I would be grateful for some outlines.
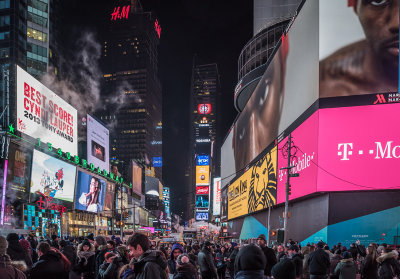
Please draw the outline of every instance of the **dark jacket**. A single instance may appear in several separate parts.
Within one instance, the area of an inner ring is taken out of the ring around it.
[[[262,247],[260,247],[262,250],[265,256],[267,262],[266,265],[264,272],[264,275],[271,276],[271,271],[273,266],[277,263],[277,259],[275,255],[274,250],[266,246]]]
[[[24,261],[28,266],[32,266],[32,260],[28,253],[25,249],[24,250],[17,239],[17,241],[13,240],[9,241],[8,242],[7,255],[9,255],[9,256],[12,261]]]
[[[311,253],[308,259],[308,263],[310,275],[326,275],[327,271],[330,266],[330,261],[329,256],[323,249],[319,248],[317,250]]]
[[[118,278],[118,270],[122,265],[121,258],[119,257],[115,257],[112,262],[113,263],[108,263],[104,261],[99,270],[99,278],[104,279],[111,279]]]
[[[378,262],[375,260],[373,260],[371,255],[367,255],[362,264],[361,271],[361,278],[364,279],[377,279],[378,277]]]
[[[76,261],[76,252],[73,246],[69,245],[66,245],[61,251],[66,258],[70,261],[72,268],[75,265]]]
[[[400,276],[400,269],[397,262],[395,258],[396,254],[394,252],[390,252],[388,253],[381,255],[383,256],[378,257],[377,262],[379,263],[378,272],[378,278],[381,279],[391,279],[396,276]]]
[[[214,263],[214,259],[212,255],[210,250],[205,247],[199,252],[198,256],[198,260],[200,268],[200,271],[203,277],[204,274],[207,278],[218,278],[217,271]]]
[[[4,256],[0,256],[0,278],[21,279],[26,279],[26,275],[21,271],[17,268],[13,266],[12,261],[11,261],[9,256],[7,255],[2,255]]]
[[[239,251],[239,249],[235,248],[234,248],[232,252],[230,254],[229,258],[230,260],[228,264],[228,270],[232,272],[234,272],[234,265],[236,257]]]
[[[348,251],[351,253],[353,260],[357,260],[357,256],[359,251],[358,251],[357,247],[350,247]]]
[[[173,279],[198,279],[198,276],[196,268],[194,267],[192,263],[185,263],[177,267],[177,272],[174,276]]]
[[[221,251],[216,254],[216,267],[218,271],[218,272],[222,272],[226,270],[227,266],[227,264],[224,258],[228,258],[229,256],[229,255],[225,250],[225,253],[222,253]]]
[[[235,276],[235,279],[263,279],[264,277],[264,271],[262,270],[242,270],[238,272],[237,272]]]
[[[168,267],[170,274],[174,274],[173,275],[177,273],[176,266],[176,262],[173,255],[174,250],[178,249],[182,252],[180,253],[184,253],[182,245],[178,243],[175,243],[172,247],[171,251],[170,258],[168,261]]]
[[[294,254],[291,258],[295,266],[296,272],[296,277],[298,277],[302,275],[303,273],[303,262],[304,256],[301,254]]]
[[[337,265],[335,269],[335,273],[338,277],[339,275],[339,279],[356,279],[356,274],[357,272],[355,263],[352,257],[349,259],[344,259],[340,261]]]
[[[166,267],[167,269],[167,261],[164,255],[161,251],[155,250],[147,250],[143,255],[139,257],[138,261],[135,263],[134,267],[135,279],[163,279],[167,278]]]
[[[76,264],[73,268],[73,271],[79,274],[81,274],[81,277],[85,279],[94,279],[95,277],[95,250],[93,245],[91,243],[91,248],[87,251],[83,251],[83,247],[81,243],[80,245],[79,243],[77,251]]]
[[[105,259],[105,255],[108,251],[108,249],[106,245],[100,245],[96,251],[95,254],[95,278],[97,279],[101,278],[99,276],[99,270],[101,265],[103,264]]]
[[[38,262],[35,263],[30,271],[30,278],[33,279],[54,278],[58,279],[65,278],[67,272],[64,271],[64,265],[61,259],[61,255],[54,251],[50,250],[50,251],[40,257]]]
[[[341,255],[339,254],[334,254],[334,255],[331,260],[330,271],[330,277],[331,279],[335,279],[339,278],[339,276],[335,274],[335,269],[338,264],[342,259]]]

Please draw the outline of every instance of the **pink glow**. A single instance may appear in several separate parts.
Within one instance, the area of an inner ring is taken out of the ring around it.
[[[156,232],[155,231],[155,228],[153,227],[141,227],[141,229],[148,230],[152,233]]]
[[[1,220],[0,224],[3,225],[4,225],[4,220],[5,204],[6,190],[7,186],[6,181],[7,183],[7,174],[8,160],[5,160],[4,172],[3,187],[2,199],[1,214]]]

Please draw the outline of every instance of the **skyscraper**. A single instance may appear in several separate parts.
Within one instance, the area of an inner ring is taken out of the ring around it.
[[[159,43],[161,32],[158,21],[152,12],[144,12],[138,1],[126,6],[111,7],[105,34],[103,40],[101,65],[104,76],[102,91],[102,97],[105,101],[104,106],[97,113],[100,119],[108,124],[111,130],[110,149],[110,157],[118,159],[120,163],[119,168],[122,174],[126,174],[131,159],[142,164],[151,165],[154,157],[158,163],[162,153],[162,106],[161,85],[157,75],[158,71],[157,47]],[[162,164],[157,164],[155,168],[157,178],[162,179]]]

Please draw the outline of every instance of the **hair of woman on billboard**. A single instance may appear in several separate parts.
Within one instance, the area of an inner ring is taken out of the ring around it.
[[[99,202],[99,197],[101,190],[101,184],[99,179],[95,177],[90,178],[89,191],[86,195],[87,200],[86,201],[86,205],[87,209],[93,204],[98,204]]]

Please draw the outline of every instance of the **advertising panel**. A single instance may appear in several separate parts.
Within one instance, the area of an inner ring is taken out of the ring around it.
[[[162,157],[153,157],[153,166],[156,167],[162,167]]]
[[[200,166],[204,166],[209,165],[209,156],[207,155],[198,155],[197,158],[197,165]]]
[[[265,72],[254,90],[245,107],[237,119],[222,147],[221,162],[221,171],[222,177],[228,177],[243,169],[274,141],[278,136],[282,132],[290,125],[318,99],[318,46],[318,0],[305,1],[303,6],[286,36],[281,39],[281,44],[272,58]],[[223,181],[224,185],[230,181]]]
[[[270,205],[275,205],[277,200],[277,149],[275,146],[271,151],[267,153],[251,167],[240,177],[230,185],[228,187],[228,219],[232,219],[267,208]]]
[[[209,173],[209,166],[196,166],[196,185],[208,185],[210,184]]]
[[[209,195],[196,195],[196,208],[209,208]]]
[[[51,200],[55,199],[64,204],[71,205],[74,200],[74,195],[76,171],[76,167],[57,159],[37,150],[34,150],[31,174],[31,186],[30,190],[31,196],[31,202],[37,198],[46,197],[47,199],[51,198]]]
[[[209,212],[196,212],[196,221],[208,221],[209,217]]]
[[[319,144],[318,149],[318,191],[372,190],[395,189],[399,188],[398,172],[400,159],[400,130],[395,120],[399,116],[400,104],[393,104],[377,105],[324,109],[320,110]]]
[[[159,180],[158,184],[159,182],[159,190],[158,188],[159,195],[159,199],[162,200],[163,200],[163,185]]]
[[[293,199],[315,192],[317,185],[317,177],[318,167],[316,163],[318,160],[318,120],[319,112],[317,111],[296,129],[291,133],[292,137],[291,146],[291,156],[290,165],[296,167],[292,169],[292,174],[299,174],[299,177],[294,177],[290,178],[291,192],[288,199]],[[287,179],[287,169],[281,169],[288,166],[288,149],[287,142],[288,138],[287,137],[278,144],[278,177],[277,204],[285,202],[286,196],[285,191]]]
[[[109,217],[113,216],[113,204],[115,192],[115,184],[108,181],[106,181],[106,189],[105,193],[103,211],[103,215],[109,216]]]
[[[399,63],[399,14],[398,1],[376,1],[320,0],[319,5],[320,17],[319,21],[320,69],[320,98],[328,97],[398,92]]]
[[[132,190],[138,194],[141,194],[142,192],[142,168],[135,163],[137,162],[132,161]]]
[[[209,195],[209,186],[197,186],[196,189],[196,195]]]
[[[78,169],[78,174],[76,191],[75,204],[75,209],[82,210],[95,213],[104,211],[103,210],[106,188],[106,181],[98,177]]]
[[[17,67],[17,80],[16,84],[17,90],[17,130],[36,139],[40,138],[42,142],[46,142],[51,143],[65,151],[70,152],[71,155],[77,155],[77,129],[77,110],[75,109],[61,98],[18,66]]]
[[[87,113],[87,160],[89,164],[92,163],[96,166],[101,167],[102,170],[106,169],[109,173],[109,130],[99,122]]]
[[[220,216],[222,221],[226,221],[228,217],[228,186],[221,191],[221,209]]]
[[[213,215],[217,216],[220,215],[221,199],[221,178],[214,178],[213,189]]]
[[[198,107],[198,113],[201,114],[210,114],[211,112],[211,104],[199,104]]]

